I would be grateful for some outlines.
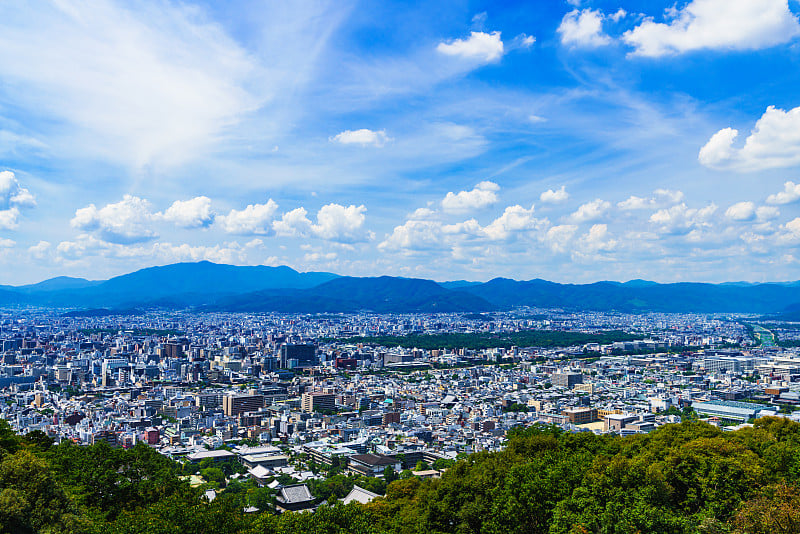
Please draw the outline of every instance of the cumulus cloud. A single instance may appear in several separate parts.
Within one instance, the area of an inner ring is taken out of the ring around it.
[[[614,22],[617,22],[628,15],[628,14],[624,9],[620,8],[616,12],[612,14],[606,17]]]
[[[544,240],[554,252],[563,253],[568,250],[568,246],[577,230],[579,226],[566,224],[568,225],[556,225],[548,229],[545,235]]]
[[[490,181],[483,181],[478,184],[470,191],[462,191],[457,193],[449,192],[441,202],[443,210],[447,212],[462,212],[471,210],[484,208],[497,202],[498,198],[496,193],[500,188],[498,184]]]
[[[800,107],[786,111],[770,106],[756,123],[752,132],[746,139],[743,146],[739,148],[732,146],[739,134],[738,130],[728,127],[715,133],[700,150],[698,158],[701,164],[713,168],[749,172],[772,168],[787,167],[800,164]]]
[[[8,230],[15,229],[19,226],[19,219],[22,209],[36,207],[36,202],[34,196],[25,188],[21,186],[15,175],[12,171],[2,171],[0,174],[0,229]]]
[[[655,199],[651,198],[645,198],[632,195],[627,199],[618,203],[617,207],[623,210],[639,210],[651,208],[655,205]]]
[[[441,227],[443,235],[454,235],[463,238],[479,238],[484,234],[484,230],[474,218],[462,222],[451,224],[446,224]]]
[[[273,221],[272,227],[278,236],[299,237],[307,236],[310,232],[312,227],[312,223],[307,217],[308,212],[305,208],[300,207],[283,214],[281,219]]]
[[[424,208],[418,208],[407,217],[409,219],[418,220],[422,220],[431,218],[436,215],[436,211],[432,209],[423,207]]]
[[[512,48],[519,48],[526,49],[531,47],[536,41],[536,37],[532,36],[522,33],[515,37],[512,43]]]
[[[652,197],[641,197],[634,195],[623,201],[617,203],[617,207],[622,210],[627,211],[648,209],[652,209],[677,203],[683,200],[684,195],[681,191],[659,188],[654,191]]]
[[[396,226],[390,235],[378,245],[378,250],[420,250],[435,249],[441,246],[442,240],[441,223],[436,221],[414,220],[408,220],[402,225]]]
[[[6,238],[0,238],[0,249],[6,248],[12,248],[16,246],[16,242],[10,239]]]
[[[800,198],[800,184],[796,184],[790,180],[784,183],[784,191],[774,194],[768,196],[766,200],[768,204],[782,205],[797,202]]]
[[[241,245],[237,242],[228,242],[210,246],[196,246],[188,244],[175,244],[167,242],[157,242],[147,245],[126,245],[107,242],[88,234],[82,234],[72,241],[64,241],[58,244],[55,249],[55,257],[57,261],[68,263],[75,263],[87,258],[98,257],[113,259],[129,260],[135,258],[160,263],[172,263],[182,261],[197,261],[206,260],[218,263],[239,264],[248,264],[248,254],[261,246],[262,242],[257,239]]]
[[[353,243],[366,241],[372,238],[372,233],[364,228],[366,207],[353,205],[347,206],[332,203],[324,206],[317,212],[315,224],[308,217],[308,211],[301,206],[276,217],[278,206],[271,198],[266,204],[249,205],[243,210],[232,210],[228,215],[216,217],[217,222],[227,233],[245,235],[270,235],[275,234],[282,237],[314,237],[340,243]]]
[[[570,215],[570,219],[574,222],[579,223],[595,220],[603,216],[611,207],[610,202],[600,199],[595,200],[581,205],[575,212]]]
[[[575,9],[564,16],[557,30],[560,36],[561,43],[568,46],[591,47],[597,47],[609,44],[611,41],[610,37],[603,32],[602,23],[605,17],[602,12],[598,10],[586,9],[581,10]]]
[[[384,130],[375,131],[368,129],[359,129],[357,130],[346,130],[330,138],[330,141],[345,145],[350,145],[354,144],[364,146],[369,146],[382,147],[386,142],[391,141]]]
[[[211,201],[208,197],[200,196],[184,201],[175,201],[160,217],[165,220],[183,228],[201,228],[210,226],[213,223],[215,215],[211,207]]]
[[[776,239],[779,244],[787,244],[794,245],[800,242],[800,217],[798,217],[789,221],[783,225],[780,226],[779,230],[776,234]]]
[[[495,31],[491,33],[487,33],[479,31],[473,31],[467,39],[456,39],[449,42],[442,42],[438,44],[437,51],[445,55],[458,57],[469,60],[485,63],[490,63],[495,62],[501,59],[504,53],[504,47],[501,37],[501,32]]]
[[[694,208],[690,208],[684,203],[670,207],[659,210],[650,216],[649,221],[658,226],[660,233],[677,234],[685,234],[696,228],[708,226],[710,217],[717,211],[717,206],[712,203],[700,209]]]
[[[51,248],[51,243],[46,241],[40,241],[35,245],[28,247],[28,253],[34,258],[39,260],[46,259],[47,255]]]
[[[5,210],[0,210],[0,230],[11,230],[15,229],[19,226],[18,219],[20,215],[20,211],[15,207]]]
[[[141,198],[126,194],[120,202],[109,204],[99,209],[93,204],[77,210],[74,217],[70,222],[71,226],[77,229],[95,233],[101,240],[112,243],[123,244],[137,243],[154,239],[157,235],[150,227],[153,217],[149,202]]]
[[[540,194],[540,202],[555,204],[560,203],[566,201],[569,197],[569,193],[566,191],[565,186],[562,185],[558,190],[549,189]]]
[[[609,232],[606,224],[594,224],[587,233],[580,237],[578,244],[580,251],[586,254],[596,253],[602,251],[610,251],[616,248],[618,241],[611,236]]]
[[[800,216],[786,223],[783,227],[794,235],[800,237]]]
[[[332,203],[322,207],[317,214],[317,223],[312,226],[312,230],[315,235],[323,239],[345,243],[353,243],[372,239],[372,234],[364,229],[366,207],[362,205],[358,206],[353,205],[347,206]]]
[[[761,206],[756,209],[756,219],[761,222],[765,221],[769,221],[777,218],[780,214],[779,208],[772,206]]]
[[[484,233],[492,240],[505,240],[521,232],[542,229],[549,224],[546,219],[538,219],[534,217],[534,205],[527,209],[519,205],[506,207],[503,214],[484,228]]]
[[[394,250],[417,251],[432,250],[444,247],[450,248],[455,255],[456,248],[463,253],[465,244],[487,242],[508,241],[525,236],[542,239],[541,233],[550,225],[548,220],[534,218],[534,207],[526,208],[519,205],[506,207],[502,214],[484,227],[473,218],[461,222],[446,224],[439,220],[423,219],[409,219],[402,225],[396,226],[383,242],[378,245],[379,250]]]
[[[786,0],[693,0],[681,9],[671,11],[668,22],[658,23],[648,17],[639,25],[623,34],[623,40],[634,48],[634,55],[653,57],[683,53],[703,49],[742,50],[756,50],[788,42],[800,33],[800,24],[790,10]]]
[[[266,203],[248,205],[245,209],[241,210],[232,209],[227,215],[218,216],[216,220],[225,232],[232,234],[249,235],[268,235],[272,233],[272,222],[279,205],[269,198]]]
[[[26,188],[22,187],[16,178],[15,174],[11,171],[2,171],[0,174],[0,210],[6,210],[13,207],[20,208],[29,208],[37,206],[34,196]]]
[[[756,218],[756,207],[754,203],[749,201],[735,203],[725,211],[725,216],[736,221],[750,221]]]

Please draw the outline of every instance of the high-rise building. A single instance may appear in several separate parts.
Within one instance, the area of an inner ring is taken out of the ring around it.
[[[294,361],[294,367],[312,367],[317,365],[316,348],[314,344],[283,344],[280,350],[280,368],[288,368],[290,361]]]
[[[335,395],[321,392],[311,392],[309,393],[303,393],[301,399],[301,408],[303,412],[310,413],[320,410],[335,410]]]
[[[242,413],[256,411],[264,406],[264,395],[228,395],[223,398],[223,410],[226,416],[237,416]]]

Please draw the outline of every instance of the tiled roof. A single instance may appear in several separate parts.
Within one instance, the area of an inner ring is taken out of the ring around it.
[[[283,487],[280,492],[280,501],[287,503],[299,503],[309,501],[314,499],[308,488],[305,484],[298,484]]]

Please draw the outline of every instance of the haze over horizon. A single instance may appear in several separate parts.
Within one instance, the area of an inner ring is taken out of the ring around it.
[[[0,4],[0,226],[0,284],[22,285],[64,275],[100,280],[155,265],[204,260],[239,265],[287,265],[299,271],[325,271],[354,276],[403,276],[438,280],[543,279],[565,283],[632,280],[718,282],[799,280],[800,268],[800,3],[795,0],[693,0],[679,3],[588,0],[541,2],[442,2],[423,4],[305,1],[285,3],[143,1],[135,4],[101,0],[93,3],[8,1]]]

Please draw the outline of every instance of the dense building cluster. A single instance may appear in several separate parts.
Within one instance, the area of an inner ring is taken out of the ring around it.
[[[792,412],[800,402],[800,354],[772,343],[770,331],[743,317],[664,314],[571,313],[558,310],[526,310],[488,315],[453,314],[421,315],[258,315],[155,313],[127,316],[84,317],[39,310],[12,310],[1,314],[0,416],[22,435],[37,429],[56,440],[88,444],[104,441],[122,448],[143,442],[172,458],[195,463],[233,460],[246,467],[248,476],[266,485],[283,474],[300,483],[319,476],[313,466],[344,466],[355,475],[382,476],[388,471],[417,470],[419,476],[436,476],[435,463],[464,453],[503,450],[509,429],[543,422],[568,430],[627,434],[648,432],[662,424],[692,416],[731,428],[761,416]],[[497,335],[533,330],[554,334],[623,332],[626,341],[560,346],[443,347],[436,349],[369,343],[370,336],[385,339],[425,339],[442,334]]]

